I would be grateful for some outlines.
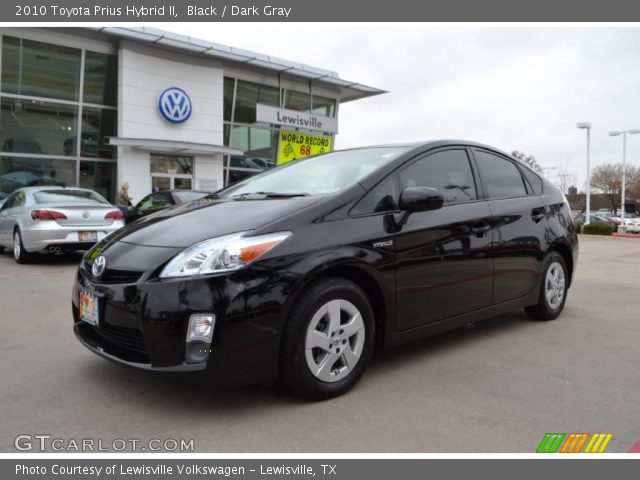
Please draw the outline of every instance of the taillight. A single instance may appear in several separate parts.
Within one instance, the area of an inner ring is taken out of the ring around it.
[[[62,213],[57,211],[49,210],[35,210],[31,212],[31,218],[34,220],[41,220],[45,221],[52,220],[65,220],[68,218]]]
[[[125,218],[121,210],[116,210],[114,211],[109,212],[105,215],[105,219],[118,220]]]

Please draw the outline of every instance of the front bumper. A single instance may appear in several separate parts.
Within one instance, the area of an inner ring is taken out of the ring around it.
[[[279,278],[277,274],[259,269],[252,269],[224,275],[186,279],[162,280],[155,278],[153,272],[138,273],[131,271],[106,269],[102,283],[94,280],[84,260],[78,271],[72,294],[72,306],[75,335],[82,344],[97,355],[115,362],[140,369],[161,372],[199,372],[209,374],[214,384],[235,385],[274,380],[277,374],[280,332],[283,321],[283,296],[279,295],[286,288],[284,279]],[[188,363],[187,358],[186,338],[189,318],[193,313],[213,313],[216,317],[212,341],[207,360],[200,363]],[[84,290],[99,296],[99,310],[100,324],[96,327],[80,319],[78,310],[79,294]],[[123,246],[133,258],[143,258],[157,254],[158,247]],[[176,253],[168,251],[163,254],[170,258]]]

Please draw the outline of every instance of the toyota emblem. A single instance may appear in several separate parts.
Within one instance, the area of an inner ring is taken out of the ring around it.
[[[100,255],[95,259],[93,264],[92,267],[92,273],[94,277],[96,280],[100,278],[104,272],[105,271],[106,263],[106,259],[104,256]]]

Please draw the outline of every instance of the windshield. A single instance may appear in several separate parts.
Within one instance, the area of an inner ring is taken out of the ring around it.
[[[209,193],[205,192],[187,191],[175,191],[174,196],[182,203],[186,203],[192,201],[197,200],[209,194]]]
[[[42,190],[34,193],[34,198],[37,204],[48,203],[77,203],[86,204],[90,203],[109,204],[109,202],[97,193],[92,191],[67,189],[62,189],[58,190]]]
[[[272,169],[237,183],[218,193],[220,197],[230,197],[253,193],[317,195],[330,195],[353,185],[369,174],[406,152],[410,147],[374,147],[333,152],[301,160],[294,161],[283,166]]]

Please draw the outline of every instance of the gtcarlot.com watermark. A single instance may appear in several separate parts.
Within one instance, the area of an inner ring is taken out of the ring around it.
[[[194,439],[175,439],[169,438],[163,439],[155,438],[144,440],[135,438],[95,439],[85,438],[79,439],[55,437],[49,434],[20,434],[14,438],[14,446],[17,450],[27,452],[37,451],[44,452],[144,452],[194,452]]]

